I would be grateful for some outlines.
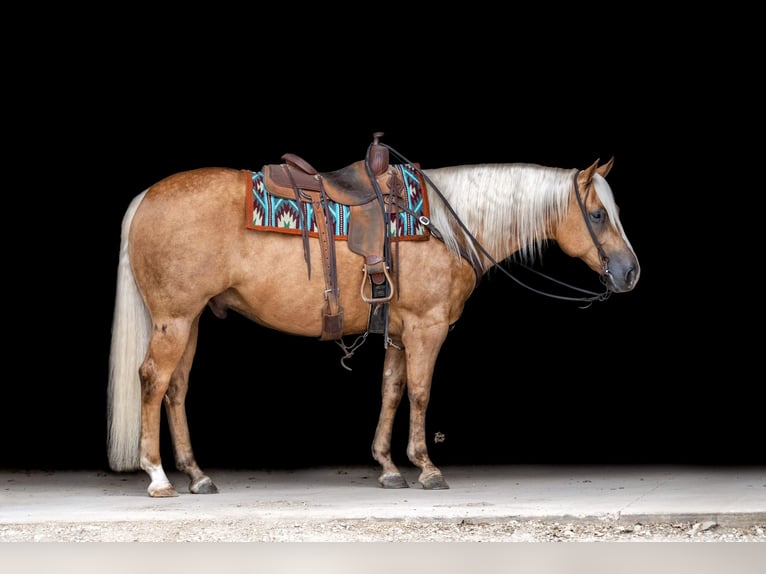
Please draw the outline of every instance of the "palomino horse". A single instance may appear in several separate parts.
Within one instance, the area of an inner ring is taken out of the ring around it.
[[[259,324],[293,335],[332,340],[348,350],[341,337],[366,335],[372,325],[385,336],[381,407],[371,453],[381,468],[379,483],[385,488],[408,487],[390,453],[395,414],[406,389],[410,409],[407,457],[420,471],[418,480],[424,490],[449,488],[440,470],[428,456],[425,421],[435,363],[452,324],[460,318],[466,301],[488,269],[515,254],[523,261],[533,261],[548,242],[556,242],[563,252],[582,261],[600,276],[607,294],[632,291],[640,277],[639,263],[623,229],[607,177],[614,160],[580,169],[567,169],[528,164],[480,164],[421,170],[409,162],[388,165],[389,147],[379,143],[377,134],[364,159],[336,172],[319,174],[299,157],[286,153],[284,164],[267,166],[259,172],[225,168],[204,168],[170,175],[134,198],[123,219],[109,372],[108,437],[109,466],[115,471],[144,470],[150,477],[148,492],[153,498],[178,495],[165,473],[160,455],[161,406],[164,402],[177,469],[189,476],[191,493],[215,493],[217,486],[198,466],[192,449],[184,402],[197,342],[200,317],[207,306],[220,318],[230,309]],[[292,204],[305,227],[314,218],[311,234],[281,216],[271,229],[255,229],[264,219],[263,201],[270,193],[282,187],[279,205]],[[408,242],[397,223],[409,214],[422,235]],[[416,186],[402,188],[404,167]],[[410,201],[414,196],[428,211],[415,212]],[[339,229],[339,219],[350,219],[348,232]],[[279,233],[280,225],[293,233]]]

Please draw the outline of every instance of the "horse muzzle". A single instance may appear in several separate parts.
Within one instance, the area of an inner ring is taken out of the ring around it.
[[[640,267],[634,258],[616,258],[610,259],[602,275],[602,280],[609,290],[618,293],[622,293],[632,291],[638,282],[640,274]]]

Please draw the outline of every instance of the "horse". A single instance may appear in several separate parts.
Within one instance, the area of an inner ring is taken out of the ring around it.
[[[606,178],[614,163],[597,160],[585,169],[552,167],[529,163],[487,163],[422,169],[379,140],[377,133],[364,158],[334,172],[321,173],[297,155],[284,154],[282,164],[266,165],[258,172],[228,167],[206,167],[170,174],[132,198],[122,221],[107,392],[107,446],[109,466],[114,472],[143,471],[149,476],[148,494],[152,497],[179,496],[164,470],[159,450],[163,403],[177,469],[188,477],[190,494],[217,493],[217,485],[198,465],[192,448],[185,404],[201,315],[207,309],[222,319],[231,310],[260,325],[292,335],[335,342],[352,354],[343,337],[365,337],[370,331],[384,334],[384,348],[380,411],[370,453],[379,466],[378,484],[388,489],[409,487],[392,458],[391,443],[395,415],[406,390],[410,408],[406,456],[420,471],[418,482],[427,491],[450,488],[440,469],[428,456],[425,422],[435,364],[446,337],[463,312],[467,300],[487,272],[511,257],[528,264],[536,261],[551,242],[596,272],[606,291],[586,300],[603,300],[611,293],[631,292],[639,281],[640,265],[620,221],[618,207]],[[254,193],[267,196],[282,185],[281,205],[296,206],[303,229],[281,222],[291,234],[251,225],[256,216]],[[421,234],[414,240],[406,241],[397,222],[409,215]],[[405,200],[416,195],[428,211],[415,213]],[[353,228],[344,236],[337,223],[344,213]],[[403,167],[416,185],[402,191]],[[390,163],[390,152],[407,161]]]

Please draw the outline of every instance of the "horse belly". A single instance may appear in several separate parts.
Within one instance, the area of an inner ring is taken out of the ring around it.
[[[215,303],[224,305],[262,325],[293,334],[317,337],[321,336],[326,287],[320,245],[316,238],[309,239],[310,272],[304,256],[303,243],[300,236],[261,231],[246,230],[244,236],[245,248],[241,250],[242,257],[231,266],[238,271],[236,279],[227,290],[215,297]],[[366,330],[369,307],[362,300],[360,294],[363,261],[360,256],[349,251],[345,242],[336,242],[336,271],[343,317],[344,334],[362,333]]]
[[[248,248],[241,251],[247,254],[236,266],[243,274],[232,288],[215,298],[216,304],[223,304],[261,324],[293,334],[315,336],[321,335],[325,287],[319,239],[310,238],[311,273],[310,279],[300,236],[269,232],[247,231],[245,237]],[[448,325],[456,321],[462,313],[465,302],[475,287],[476,277],[470,265],[448,253],[441,243],[433,240],[426,242],[405,242],[397,248],[399,277],[393,277],[395,292],[390,302],[390,336],[398,338],[407,324],[411,330],[434,324]],[[370,293],[361,256],[350,251],[346,242],[337,241],[335,245],[338,283],[343,314],[344,336],[366,332],[371,307],[363,301],[361,293],[364,284],[366,295]]]

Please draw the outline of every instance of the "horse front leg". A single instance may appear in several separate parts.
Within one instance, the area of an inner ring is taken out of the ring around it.
[[[164,400],[175,459],[177,469],[187,475],[190,480],[189,491],[194,494],[213,494],[218,492],[217,487],[208,476],[203,473],[196,461],[192,448],[185,405],[185,401],[188,389],[189,375],[196,349],[199,317],[192,324],[187,345],[182,358],[171,377],[170,384]]]
[[[426,413],[429,401],[435,363],[440,349],[448,333],[448,325],[433,325],[427,328],[411,331],[403,337],[406,355],[407,387],[410,406],[409,435],[407,453],[409,460],[422,470],[418,480],[424,489],[432,490],[449,488],[439,468],[434,465],[429,456],[426,441]]]
[[[406,383],[406,365],[404,352],[400,349],[390,345],[385,352],[381,394],[382,398],[381,409],[372,447],[372,455],[382,468],[378,481],[385,488],[407,488],[408,484],[393,461],[391,454],[391,447],[393,428],[396,413],[401,401]]]

